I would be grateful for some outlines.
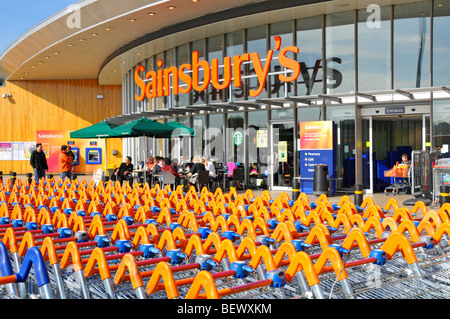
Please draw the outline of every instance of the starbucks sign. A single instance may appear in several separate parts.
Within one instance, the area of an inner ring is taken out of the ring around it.
[[[234,144],[238,146],[242,144],[244,137],[242,132],[240,131],[236,131],[233,135],[233,140]]]

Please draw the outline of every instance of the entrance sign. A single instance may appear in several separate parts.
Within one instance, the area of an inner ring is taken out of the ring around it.
[[[313,188],[314,166],[319,164],[328,165],[329,178],[334,178],[334,157],[333,140],[333,121],[310,121],[308,122],[299,122],[300,146],[300,169],[301,187],[300,191],[308,194],[312,194]],[[332,186],[331,192],[333,195],[334,191]]]

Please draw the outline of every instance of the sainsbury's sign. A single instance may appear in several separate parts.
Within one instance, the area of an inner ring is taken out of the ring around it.
[[[171,92],[175,95],[188,93],[192,90],[200,92],[204,91],[211,84],[216,90],[221,90],[230,86],[232,82],[234,87],[242,87],[242,75],[241,68],[242,64],[248,61],[252,63],[255,72],[259,83],[258,87],[249,90],[250,97],[256,97],[263,91],[270,68],[274,53],[274,51],[279,51],[278,60],[280,65],[289,71],[284,74],[278,74],[279,80],[285,82],[291,82],[296,80],[300,74],[301,67],[299,62],[286,56],[290,52],[299,54],[299,48],[294,46],[287,46],[281,50],[281,37],[275,36],[275,50],[268,50],[266,61],[263,65],[257,52],[243,54],[230,57],[223,58],[223,74],[219,76],[219,63],[218,59],[211,60],[211,64],[207,61],[203,60],[199,60],[199,51],[192,52],[192,64],[185,63],[178,67],[173,66],[167,68],[163,68],[163,60],[158,60],[157,65],[160,69],[156,71],[152,71],[146,72],[145,66],[138,66],[135,71],[134,77],[136,85],[140,88],[140,94],[135,95],[136,101],[143,101],[146,97],[150,99],[165,96],[169,96]]]

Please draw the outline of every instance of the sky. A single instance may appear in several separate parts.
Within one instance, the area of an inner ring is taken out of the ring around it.
[[[0,0],[0,55],[5,51],[8,46],[33,27],[72,4],[79,2],[81,0]]]

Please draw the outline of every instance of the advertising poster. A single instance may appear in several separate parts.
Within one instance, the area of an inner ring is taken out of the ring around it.
[[[62,145],[69,145],[75,151],[76,155],[73,172],[84,173],[94,173],[98,168],[105,170],[105,152],[99,152],[103,155],[95,161],[95,164],[89,164],[89,160],[86,162],[86,154],[90,154],[90,149],[98,150],[99,148],[105,150],[105,139],[76,139],[70,138],[70,131],[37,131],[36,142],[38,143],[42,143],[47,156],[47,163],[49,167],[48,173],[60,173],[59,164],[59,153],[60,155]]]
[[[308,122],[299,122],[300,148],[300,167],[301,187],[300,191],[309,194],[313,194],[313,185],[314,169],[315,165],[322,164],[328,166],[329,178],[334,178],[334,161],[333,138],[333,121],[308,121]],[[331,187],[331,194],[335,193],[333,187]]]
[[[4,142],[0,143],[0,160],[12,160],[12,143],[8,142]]]

